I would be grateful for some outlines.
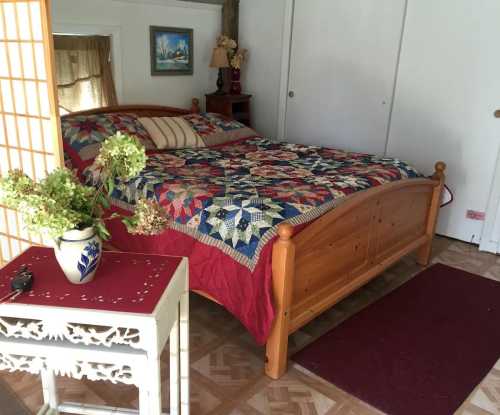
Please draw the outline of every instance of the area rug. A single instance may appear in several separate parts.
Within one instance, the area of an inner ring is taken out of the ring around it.
[[[0,379],[0,415],[31,415],[31,412],[23,403],[17,396],[7,383]]]
[[[424,271],[404,285],[347,320],[293,356],[293,360],[305,368],[387,414],[396,415],[449,415],[454,413],[500,358],[500,283],[437,263]]]

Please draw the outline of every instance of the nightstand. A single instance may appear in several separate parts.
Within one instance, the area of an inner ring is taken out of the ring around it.
[[[232,119],[234,119],[248,126],[251,126],[251,114],[250,103],[252,96],[247,94],[236,95],[226,94],[222,95],[214,94],[206,94],[206,111],[222,114]]]

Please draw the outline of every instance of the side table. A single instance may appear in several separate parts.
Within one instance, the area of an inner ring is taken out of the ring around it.
[[[45,406],[40,410],[39,415],[65,413],[94,415],[123,414],[158,415],[162,414],[160,363],[161,353],[170,337],[170,414],[189,415],[189,292],[187,259],[163,256],[110,252],[105,252],[94,281],[82,286],[76,286],[69,283],[57,264],[52,249],[32,246],[0,271],[0,297],[9,291],[11,278],[22,265],[27,265],[34,274],[33,290],[18,297],[14,303],[0,304],[0,370],[15,371],[19,370],[41,375]],[[138,386],[139,390],[139,411],[74,403],[59,403],[55,383],[55,375],[67,376],[78,379],[101,380]]]
[[[252,121],[251,114],[251,101],[252,95],[244,94],[237,95],[225,94],[206,94],[206,108],[207,112],[211,112],[218,113],[242,123],[251,128]]]

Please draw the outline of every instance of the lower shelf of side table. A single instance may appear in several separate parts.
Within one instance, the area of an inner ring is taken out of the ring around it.
[[[59,412],[68,414],[89,415],[138,415],[139,411],[138,410],[115,407],[116,408],[97,405],[83,404],[67,402],[59,405]],[[48,412],[41,412],[45,409],[43,407],[37,415],[57,415],[53,410],[47,409]],[[169,415],[168,413],[164,413],[161,415]]]

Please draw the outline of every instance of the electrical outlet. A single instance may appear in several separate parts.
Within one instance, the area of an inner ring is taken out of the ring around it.
[[[466,214],[466,218],[468,219],[480,221],[484,221],[485,219],[485,212],[478,211],[472,210],[467,210]]]

